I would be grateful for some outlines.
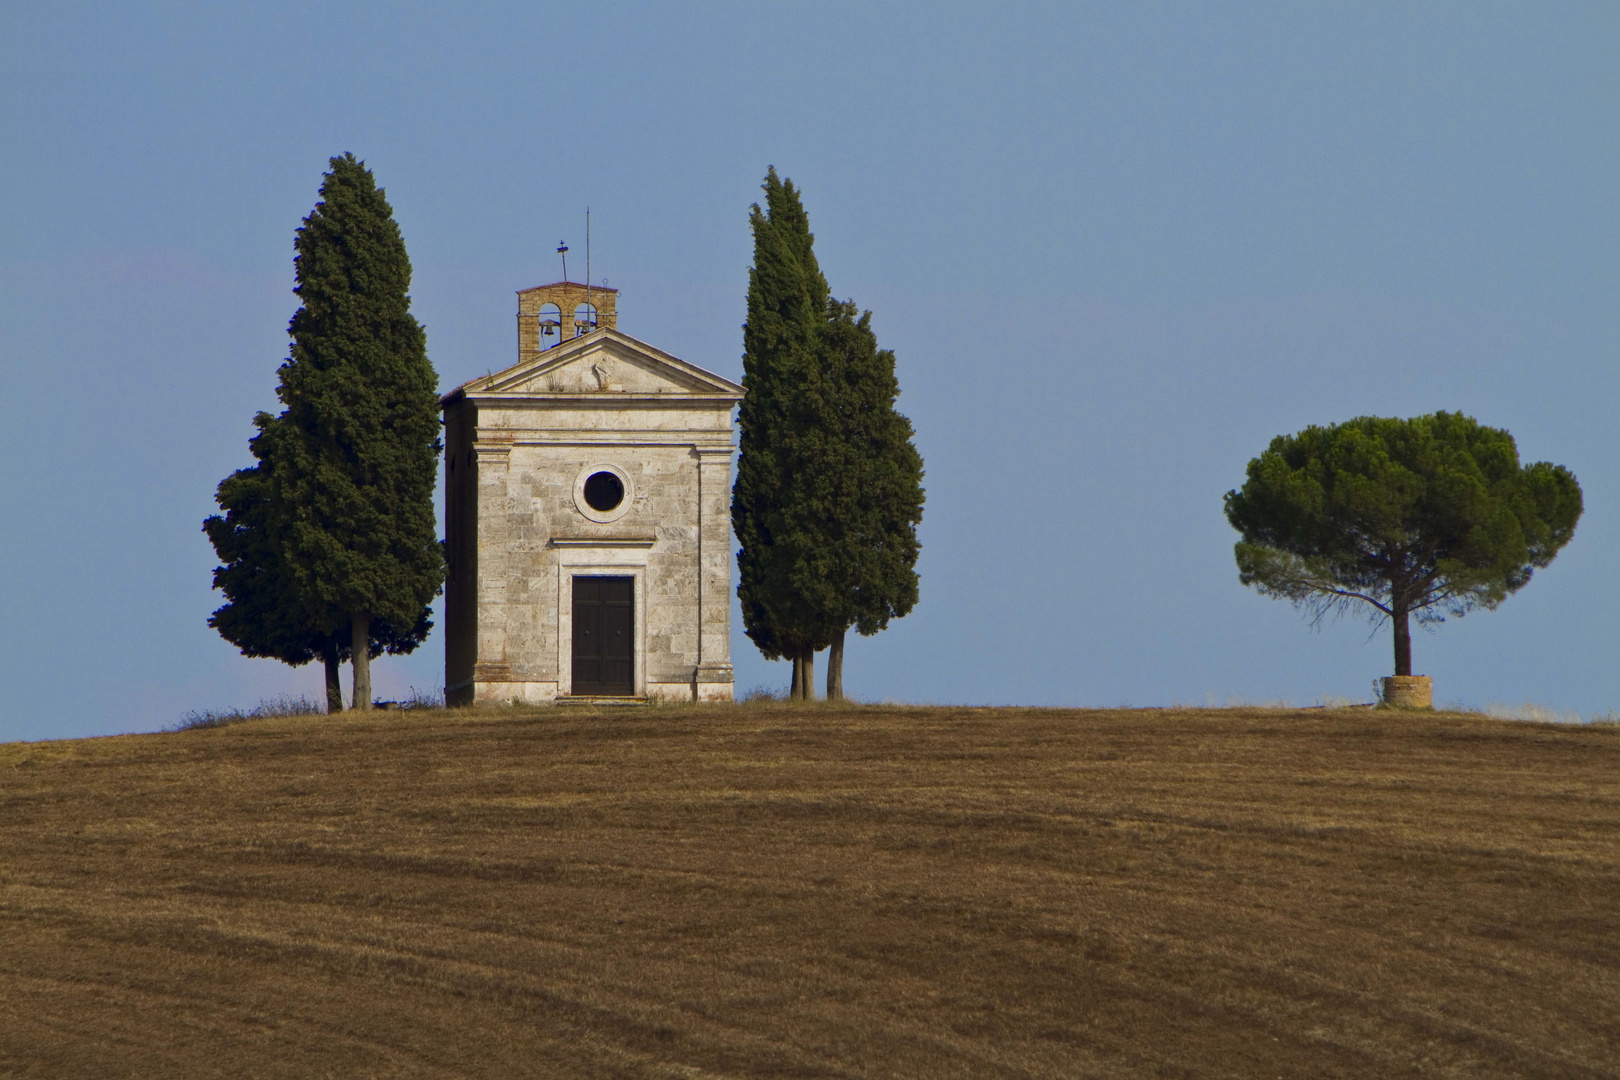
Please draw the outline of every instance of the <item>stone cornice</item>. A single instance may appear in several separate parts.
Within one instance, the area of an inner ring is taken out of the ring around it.
[[[742,400],[742,393],[669,391],[651,392],[599,391],[580,393],[477,391],[458,390],[445,397],[446,405],[452,396],[480,405],[491,404],[520,408],[554,408],[560,405],[593,408],[620,408],[629,403],[675,408],[690,407],[694,405],[733,405]]]
[[[614,329],[603,328],[575,338],[501,371],[467,381],[441,397],[441,404],[448,407],[460,400],[478,399],[489,395],[498,400],[507,395],[509,387],[515,382],[541,375],[605,345],[612,345],[637,358],[654,368],[663,368],[675,379],[698,384],[699,389],[669,391],[661,393],[635,393],[609,390],[586,394],[514,393],[511,397],[526,401],[605,399],[612,401],[648,401],[671,398],[678,400],[699,401],[707,399],[740,401],[745,389],[741,385]]]
[[[552,536],[549,541],[551,547],[588,547],[621,548],[653,547],[657,537],[648,535],[619,535],[617,536]]]
[[[512,447],[644,447],[687,448],[699,454],[728,455],[735,452],[735,446],[723,446],[697,442],[690,432],[671,432],[666,435],[656,431],[628,433],[603,432],[598,434],[572,428],[555,433],[522,433],[496,444],[495,452],[508,453]],[[485,444],[478,444],[476,449],[485,450]]]

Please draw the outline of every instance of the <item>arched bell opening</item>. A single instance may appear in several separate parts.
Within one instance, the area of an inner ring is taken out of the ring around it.
[[[561,311],[558,305],[549,303],[542,306],[537,314],[539,351],[543,351],[561,344],[562,324]]]
[[[573,323],[575,336],[580,336],[597,329],[597,310],[596,305],[588,303],[580,303],[574,313]]]

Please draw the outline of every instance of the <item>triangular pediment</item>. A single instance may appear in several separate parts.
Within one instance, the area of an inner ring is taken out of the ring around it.
[[[680,359],[614,329],[601,329],[574,339],[502,371],[469,381],[460,388],[464,393],[546,397],[554,395],[596,394],[742,396],[743,388],[729,380]]]

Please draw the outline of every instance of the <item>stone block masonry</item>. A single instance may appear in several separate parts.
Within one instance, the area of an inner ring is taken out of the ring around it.
[[[553,701],[576,696],[575,677],[587,680],[596,698],[604,685],[628,699],[731,700],[734,691],[729,649],[731,570],[729,503],[734,410],[743,388],[617,331],[615,292],[592,289],[595,329],[572,318],[586,301],[584,285],[565,282],[519,292],[519,360],[511,368],[467,383],[445,396],[448,575],[446,589],[446,699],[452,704]],[[628,584],[629,610],[599,611],[591,582],[604,578]],[[544,321],[567,312],[559,334],[544,335]]]

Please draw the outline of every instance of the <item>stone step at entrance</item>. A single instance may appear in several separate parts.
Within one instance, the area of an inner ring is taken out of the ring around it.
[[[641,697],[580,695],[576,696],[560,696],[554,700],[556,705],[621,706],[628,706],[644,707],[648,705],[648,699]]]

